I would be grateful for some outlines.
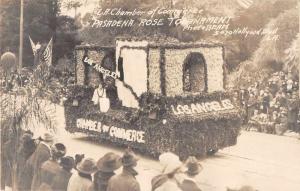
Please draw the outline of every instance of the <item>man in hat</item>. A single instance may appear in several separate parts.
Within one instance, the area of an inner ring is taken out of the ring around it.
[[[180,186],[182,179],[179,175],[181,174],[181,170],[182,164],[177,155],[173,154],[174,153],[166,152],[168,153],[164,153],[159,156],[159,160],[160,162],[163,167],[162,174],[159,175],[154,177],[151,181],[152,189],[152,191],[166,191],[170,190],[175,191],[181,191]]]
[[[67,156],[62,158],[61,157],[60,166],[62,167],[60,171],[57,173],[53,179],[51,186],[52,190],[67,191],[68,184],[69,180],[72,175],[71,170],[73,169],[75,162],[73,158],[74,157]]]
[[[95,191],[106,191],[107,189],[108,182],[111,177],[115,175],[114,171],[121,167],[122,163],[121,162],[121,157],[118,155],[111,152],[108,153],[103,156],[103,157],[98,160],[97,165],[98,170],[94,175],[94,187]]]
[[[201,191],[201,190],[198,184],[195,179],[195,178],[200,172],[203,169],[201,165],[194,156],[190,156],[187,161],[186,166],[188,170],[186,172],[187,177],[184,179],[180,186],[182,190],[183,191]]]
[[[287,109],[283,107],[280,107],[279,121],[280,123],[276,125],[275,124],[275,128],[276,134],[281,135],[283,135],[287,129]]]
[[[92,178],[92,174],[96,172],[97,170],[97,168],[95,160],[91,158],[86,158],[81,162],[77,165],[78,174],[73,174],[70,179],[68,184],[67,191],[90,191],[94,190],[93,185]]]
[[[288,120],[288,129],[294,131],[296,131],[297,123],[298,114],[299,110],[299,102],[298,97],[296,92],[293,92],[292,96],[288,101],[288,110],[287,114]]]
[[[30,190],[32,178],[32,173],[27,167],[26,162],[29,158],[34,152],[36,148],[36,144],[34,139],[32,139],[32,133],[28,132],[25,132],[21,138],[21,144],[18,150],[17,156],[17,180],[18,190]]]
[[[269,112],[270,106],[271,96],[268,90],[267,89],[263,95],[262,102],[262,112],[268,114]]]
[[[61,170],[60,166],[58,162],[60,159],[60,158],[64,156],[66,152],[66,148],[64,144],[60,143],[58,143],[51,147],[51,158],[42,164],[41,169],[41,185],[40,185],[38,190],[43,191],[47,191],[47,190],[51,191],[52,190],[51,187],[52,182],[56,174]]]
[[[111,177],[111,178],[108,183],[107,191],[140,191],[140,186],[138,182],[135,177],[138,174],[136,170],[133,168],[137,166],[137,163],[138,159],[135,155],[131,150],[126,150],[121,160],[123,167],[123,171],[121,174]]]
[[[49,134],[50,133],[45,133],[42,137],[40,142],[35,151],[32,155],[28,160],[28,164],[32,170],[33,174],[33,177],[31,185],[31,190],[37,190],[40,185],[40,169],[43,163],[48,160],[51,156],[51,146],[53,145],[54,139],[53,135]]]
[[[1,137],[1,142],[3,138],[4,139],[9,138],[4,142],[3,140],[3,143],[5,144],[1,145],[1,182],[1,188],[5,190],[5,186],[11,187],[12,189],[14,181],[12,176],[14,168],[16,167],[15,162],[17,160],[16,155],[17,150],[16,150],[18,142],[18,139],[15,133],[11,130],[9,130],[7,136],[8,137]]]

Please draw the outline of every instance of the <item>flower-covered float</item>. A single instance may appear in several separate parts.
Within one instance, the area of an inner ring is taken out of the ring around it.
[[[65,103],[66,129],[71,132],[83,132],[92,135],[98,139],[106,140],[118,145],[125,145],[155,156],[160,153],[167,151],[175,152],[183,158],[189,155],[204,155],[208,153],[213,153],[220,149],[237,144],[236,143],[240,128],[240,109],[231,99],[231,95],[225,89],[225,76],[224,49],[221,44],[201,42],[193,43],[183,43],[153,42],[146,40],[118,38],[116,42],[116,47],[88,46],[79,46],[75,47],[76,85],[69,87],[67,99]],[[100,103],[100,110],[99,104],[94,101],[95,91],[100,83],[105,92],[105,97],[100,99],[107,99],[110,101]],[[103,104],[110,104],[103,108]]]

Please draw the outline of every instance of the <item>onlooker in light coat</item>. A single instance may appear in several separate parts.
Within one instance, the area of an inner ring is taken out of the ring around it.
[[[123,167],[123,171],[121,174],[113,176],[109,181],[108,184],[107,191],[140,191],[140,186],[138,182],[135,177],[138,174],[134,167],[136,167],[138,159],[131,150],[126,150],[121,160],[122,162]]]
[[[91,158],[87,158],[80,162],[77,167],[78,173],[73,174],[70,179],[68,185],[67,191],[92,191],[94,190],[93,186],[92,177],[91,175],[97,171],[97,168],[95,160]]]

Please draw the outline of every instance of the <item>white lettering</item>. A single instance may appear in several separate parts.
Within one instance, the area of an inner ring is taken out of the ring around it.
[[[83,119],[79,118],[76,122],[77,128],[83,129],[100,132],[100,133],[104,133],[108,134],[108,136],[116,138],[125,140],[129,142],[145,143],[144,136],[145,132],[143,131],[139,131],[131,129],[117,128],[119,127],[103,125],[101,124],[103,123],[90,120]]]
[[[91,58],[90,60],[86,55],[83,60],[83,62],[90,65],[94,67],[94,69],[101,73],[106,74],[104,75],[109,76],[115,79],[117,79],[119,77],[117,73],[104,68],[105,67],[103,67],[99,64],[94,64],[94,62]]]
[[[229,99],[224,99],[226,100],[221,100],[221,102],[215,101],[199,103],[193,103],[190,105],[182,105],[178,104],[177,106],[171,105],[171,110],[174,115],[184,115],[184,114],[188,115],[204,113],[215,111],[220,111],[233,109],[235,108],[234,106]]]

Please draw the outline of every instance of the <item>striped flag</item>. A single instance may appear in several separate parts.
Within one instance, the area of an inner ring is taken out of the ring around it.
[[[242,7],[246,9],[247,9],[252,6],[252,4],[255,2],[252,0],[237,0],[238,4]]]
[[[42,59],[44,63],[46,63],[49,67],[52,63],[52,52],[53,42],[52,38],[51,38],[48,44],[47,45],[47,46],[42,54]]]

